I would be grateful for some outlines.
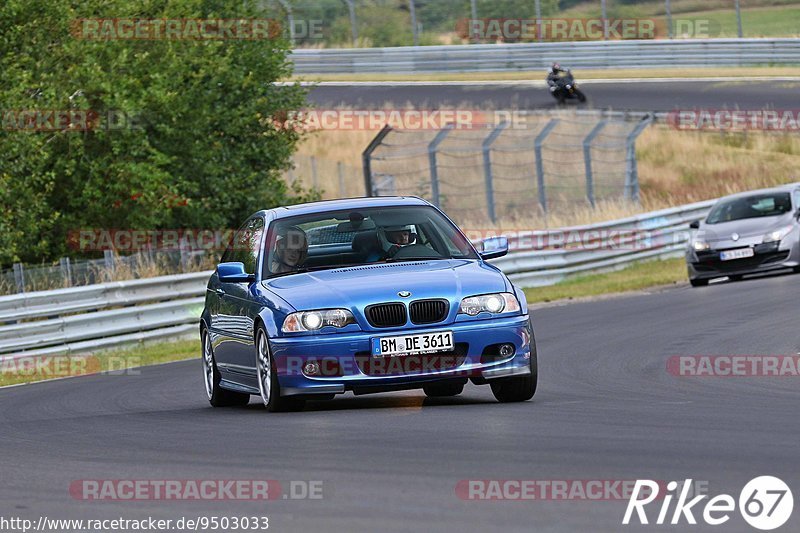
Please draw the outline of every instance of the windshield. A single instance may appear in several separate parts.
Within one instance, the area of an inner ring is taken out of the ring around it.
[[[791,210],[790,194],[781,192],[755,195],[723,201],[716,204],[710,213],[706,221],[707,224],[714,224],[744,219],[783,215]]]
[[[442,214],[430,206],[394,206],[325,212],[280,219],[271,224],[267,242],[267,259],[264,264],[264,278],[294,273],[384,262],[454,259],[478,259],[477,255],[468,241]]]

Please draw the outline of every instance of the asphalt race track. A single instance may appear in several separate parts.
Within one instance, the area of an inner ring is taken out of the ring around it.
[[[465,479],[609,480],[655,479],[668,481],[690,478],[707,482],[710,494],[738,494],[748,479],[769,474],[782,478],[800,497],[800,466],[798,462],[800,383],[796,377],[724,378],[673,376],[665,370],[668,357],[676,355],[723,354],[796,354],[800,348],[797,328],[800,276],[783,275],[694,289],[679,287],[667,291],[544,308],[533,313],[540,353],[540,389],[532,402],[502,406],[493,400],[488,388],[469,386],[459,398],[426,401],[422,391],[342,398],[330,403],[314,402],[301,413],[267,414],[255,398],[247,408],[212,409],[205,400],[199,360],[146,368],[138,375],[89,376],[0,390],[0,470],[3,474],[0,504],[6,516],[80,518],[269,515],[271,531],[593,531],[686,531],[687,527],[620,525],[627,501],[465,501],[456,496],[455,485]],[[68,491],[71,482],[82,479],[259,479],[324,481],[322,500],[92,502],[73,499]],[[691,526],[690,531],[753,531],[735,511],[729,523],[721,527]],[[780,531],[800,531],[798,510]],[[654,520],[659,508],[654,506],[648,515]]]
[[[700,81],[684,80],[663,82],[629,81],[617,83],[580,82],[581,88],[588,96],[590,108],[666,112],[678,109],[795,109],[798,105],[797,96],[800,83],[789,81]],[[412,105],[422,109],[435,109],[443,106],[452,107],[507,109],[539,109],[556,108],[555,101],[541,84],[464,84],[450,83],[443,85],[430,84],[420,85],[399,83],[395,85],[382,84],[328,85],[318,86],[312,89],[309,98],[318,108],[345,106],[365,109]],[[572,101],[569,107],[577,107]]]

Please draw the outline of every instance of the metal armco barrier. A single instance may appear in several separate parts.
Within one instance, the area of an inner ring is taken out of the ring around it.
[[[509,240],[511,253],[491,262],[502,269],[517,286],[524,287],[546,286],[557,283],[572,275],[606,272],[621,269],[639,261],[677,257],[683,255],[689,236],[688,224],[705,216],[716,200],[710,200],[602,223],[543,231],[531,231],[512,236]],[[537,248],[538,243],[552,243],[555,235],[564,246],[557,247]]]
[[[348,49],[295,49],[291,55],[296,75],[382,73],[403,74],[433,72],[508,71],[546,69],[553,61],[560,61],[574,68],[606,69],[613,68],[702,67],[769,65],[800,65],[800,38],[768,39],[706,39],[605,41],[434,46]]]
[[[0,359],[25,356],[91,352],[148,340],[168,340],[197,333],[209,272],[196,273],[100,284],[89,286],[0,297]],[[688,238],[688,223],[706,215],[714,201],[706,201],[603,223],[552,230],[520,233],[510,237],[511,253],[494,261],[519,286],[528,287],[554,284],[570,275],[619,269],[638,261],[673,257],[681,254]],[[562,237],[563,247],[552,249],[553,235]],[[569,235],[582,235],[582,244],[570,243]],[[548,242],[548,248],[537,247],[538,242]]]
[[[212,272],[195,273],[106,283],[58,290],[27,293],[0,297],[0,358],[19,355],[43,355],[93,351],[147,340],[165,340],[184,337],[197,331],[207,283]]]

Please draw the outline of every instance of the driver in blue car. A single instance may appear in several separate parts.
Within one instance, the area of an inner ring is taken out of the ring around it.
[[[270,270],[273,273],[286,273],[298,270],[305,261],[307,257],[308,249],[308,244],[305,232],[301,229],[295,226],[291,226],[279,233],[276,239]]]
[[[403,226],[391,226],[378,228],[378,239],[387,259],[392,258],[404,247],[416,243],[416,236],[413,225],[407,225]]]

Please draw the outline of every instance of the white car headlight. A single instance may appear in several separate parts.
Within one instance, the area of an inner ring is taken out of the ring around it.
[[[315,331],[327,326],[332,326],[337,328],[341,328],[347,325],[356,323],[355,319],[350,311],[345,309],[332,309],[328,310],[322,310],[295,312],[288,315],[284,321],[282,328],[283,333],[289,333]]]
[[[705,251],[710,249],[710,246],[708,242],[701,240],[694,240],[692,245],[694,250],[697,251]]]
[[[520,305],[515,295],[511,293],[496,293],[484,295],[473,296],[462,299],[459,310],[459,314],[466,314],[470,316],[475,316],[483,312],[487,312],[495,314],[500,313],[518,312],[520,309]]]
[[[762,243],[767,243],[778,242],[785,238],[792,230],[793,226],[789,225],[770,232],[764,235],[762,239]]]

